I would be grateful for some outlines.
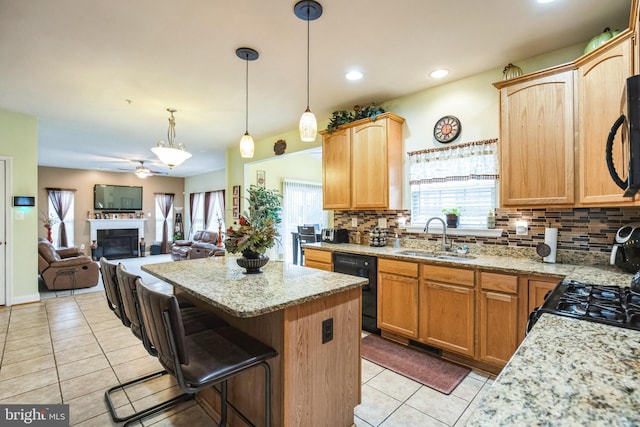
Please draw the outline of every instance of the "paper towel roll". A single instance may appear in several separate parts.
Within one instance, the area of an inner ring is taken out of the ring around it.
[[[551,251],[548,256],[543,258],[544,262],[552,263],[556,263],[557,241],[558,233],[558,229],[554,228],[545,228],[545,236],[544,243],[550,247]]]

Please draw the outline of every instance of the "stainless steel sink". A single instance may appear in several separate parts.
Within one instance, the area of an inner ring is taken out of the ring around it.
[[[476,257],[465,255],[460,255],[452,253],[437,253],[425,251],[415,250],[402,250],[395,253],[399,255],[404,255],[417,257],[443,260],[462,261],[470,260]]]

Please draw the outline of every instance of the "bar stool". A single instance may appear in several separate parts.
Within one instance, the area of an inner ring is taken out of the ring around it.
[[[141,340],[148,353],[153,356],[157,355],[156,349],[151,346],[143,327],[135,297],[135,281],[140,276],[127,272],[122,264],[116,265],[108,263],[106,259],[101,258],[101,269],[108,301],[115,314],[120,317],[124,325],[130,328],[133,334]],[[191,399],[193,395],[183,394],[148,408],[123,417],[118,416],[111,397],[113,393],[167,374],[167,370],[161,370],[112,387],[105,392],[105,401],[114,422],[125,422],[125,426],[171,407],[183,401]],[[192,332],[204,329],[206,325],[223,326],[227,323],[213,314],[199,309],[185,303],[184,309],[180,312],[181,318]],[[167,291],[165,284],[157,284],[156,287]]]
[[[76,280],[78,268],[71,268],[67,269],[63,269],[57,270],[53,282],[53,287],[56,291],[55,292],[57,298],[56,280],[61,277],[69,277],[71,284],[71,295],[74,295],[75,290],[77,285]]]
[[[187,393],[194,393],[209,388],[221,395],[221,416],[220,427],[226,426],[227,408],[231,408],[249,426],[254,425],[227,400],[227,380],[253,367],[262,366],[265,373],[265,426],[271,426],[271,382],[270,369],[267,360],[277,356],[277,351],[241,331],[230,326],[222,327],[213,327],[188,335],[181,321],[178,304],[175,296],[161,293],[145,286],[139,278],[137,284],[138,289],[137,296],[142,313],[142,318],[151,343],[157,351],[159,361],[176,379],[181,389]],[[221,383],[221,392],[212,386]]]

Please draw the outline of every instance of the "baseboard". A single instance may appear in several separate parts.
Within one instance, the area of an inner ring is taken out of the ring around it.
[[[12,296],[11,301],[11,305],[27,304],[28,303],[38,302],[41,300],[39,292],[34,294],[19,296]]]

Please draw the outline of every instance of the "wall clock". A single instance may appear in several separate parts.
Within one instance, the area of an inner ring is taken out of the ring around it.
[[[447,143],[451,142],[456,139],[459,135],[461,128],[461,124],[458,118],[454,116],[444,116],[436,122],[433,133],[436,140],[441,143]]]

